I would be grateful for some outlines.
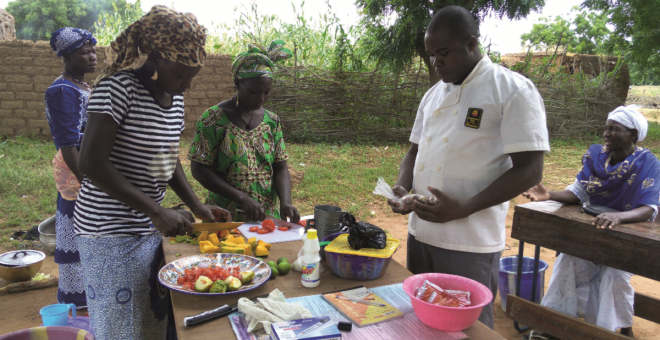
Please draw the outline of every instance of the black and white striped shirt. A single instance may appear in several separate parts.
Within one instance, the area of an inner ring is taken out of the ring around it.
[[[184,105],[182,96],[173,96],[171,107],[167,108],[156,102],[145,87],[136,78],[133,70],[125,70],[100,81],[89,99],[88,113],[100,113],[110,115],[119,126],[117,131],[113,148],[110,155],[110,161],[129,182],[160,204],[165,196],[167,183],[171,178],[175,170],[181,133],[184,128]],[[74,214],[76,235],[109,237],[150,234],[154,232],[150,227],[151,221],[146,215],[116,200],[98,188],[85,176],[80,190]]]

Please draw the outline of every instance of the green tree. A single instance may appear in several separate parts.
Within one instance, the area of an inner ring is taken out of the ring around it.
[[[449,5],[460,5],[470,10],[480,20],[490,15],[494,15],[500,18],[518,19],[526,17],[532,11],[538,12],[545,4],[545,0],[431,0],[357,0],[356,4],[363,9],[363,17],[362,22],[366,30],[367,37],[365,43],[370,52],[370,55],[380,61],[384,61],[396,69],[401,69],[410,63],[416,55],[423,59],[429,72],[431,85],[439,80],[430,62],[430,58],[425,51],[424,40],[425,29],[435,11]]]
[[[612,37],[605,46],[606,50],[610,53],[622,54],[638,70],[643,70],[641,74],[647,74],[654,79],[660,78],[660,17],[657,12],[659,4],[657,0],[586,0],[582,5],[594,10],[598,10],[608,14],[608,21],[614,28]]]
[[[633,40],[627,39],[622,39],[621,35],[616,32],[612,32],[607,26],[613,14],[609,11],[605,12],[596,12],[585,9],[581,10],[576,7],[571,10],[576,13],[575,18],[571,21],[559,16],[552,21],[548,18],[541,18],[539,23],[534,24],[532,31],[521,35],[521,42],[523,46],[530,47],[536,50],[554,50],[558,43],[565,52],[588,54],[606,54],[622,56],[628,62],[632,85],[637,85],[649,84],[653,85],[660,84],[660,59],[657,52],[649,55],[646,51],[636,51]],[[561,36],[561,43],[558,42]]]
[[[50,33],[60,28],[69,26],[86,29],[92,31],[94,27],[94,23],[100,14],[113,11],[113,0],[16,0],[9,3],[5,9],[8,12],[15,18],[17,39],[35,40],[46,40],[50,39]],[[116,0],[116,6],[119,11],[123,12],[126,7],[126,0]]]
[[[126,4],[126,7],[122,14],[116,4],[112,2],[113,9],[113,13],[107,13],[99,14],[98,21],[94,23],[95,32],[94,33],[99,45],[104,46],[110,46],[110,43],[127,27],[145,14],[141,7],[141,1],[137,0],[134,4]]]
[[[523,47],[530,47],[536,50],[553,50],[559,45],[565,52],[588,54],[601,54],[606,53],[606,47],[611,37],[611,32],[606,26],[608,18],[607,13],[603,13],[593,12],[585,10],[581,11],[575,6],[571,12],[576,14],[574,20],[566,19],[562,16],[558,16],[552,21],[546,17],[540,18],[540,22],[533,25],[532,31],[521,35],[521,39]]]

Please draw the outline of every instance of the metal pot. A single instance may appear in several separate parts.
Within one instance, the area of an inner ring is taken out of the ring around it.
[[[39,224],[38,229],[40,235],[39,237],[41,245],[47,254],[54,255],[56,246],[56,241],[55,216],[52,216]]]
[[[32,250],[19,250],[0,254],[0,278],[10,282],[26,281],[33,277],[40,269],[46,256],[43,252]]]

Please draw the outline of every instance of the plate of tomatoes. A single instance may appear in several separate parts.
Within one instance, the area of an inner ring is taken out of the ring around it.
[[[197,295],[224,295],[240,293],[254,289],[265,283],[271,277],[271,271],[270,266],[259,258],[239,254],[225,253],[212,253],[210,254],[202,254],[190,256],[178,259],[166,265],[159,271],[158,278],[160,283],[169,289],[183,293]],[[201,276],[207,277],[213,281],[224,280],[231,276],[239,278],[241,273],[246,271],[250,271],[254,272],[254,276],[249,282],[243,283],[238,290],[221,293],[199,292],[194,289],[195,284]]]

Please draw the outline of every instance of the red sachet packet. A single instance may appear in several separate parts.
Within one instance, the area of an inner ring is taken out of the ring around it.
[[[421,300],[429,303],[447,307],[466,307],[470,305],[470,292],[465,291],[445,290],[427,280],[424,283],[417,291],[416,297]]]

